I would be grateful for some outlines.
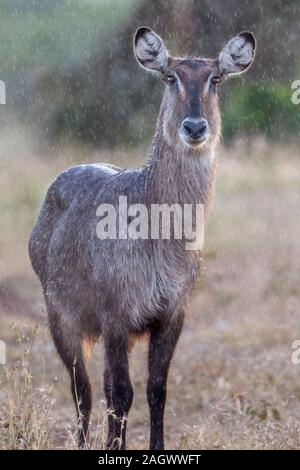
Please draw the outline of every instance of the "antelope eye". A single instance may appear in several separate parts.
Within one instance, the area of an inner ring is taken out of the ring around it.
[[[211,79],[211,84],[215,86],[219,85],[221,82],[221,77],[219,76],[213,76]]]
[[[168,84],[169,85],[173,85],[176,81],[176,80],[175,76],[171,75],[168,75],[166,78],[166,80]]]

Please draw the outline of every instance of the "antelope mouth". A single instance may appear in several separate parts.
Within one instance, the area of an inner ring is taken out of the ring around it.
[[[188,137],[180,130],[180,137],[182,141],[187,147],[195,149],[202,147],[208,140],[209,138],[209,132],[207,131],[200,137],[196,139]]]

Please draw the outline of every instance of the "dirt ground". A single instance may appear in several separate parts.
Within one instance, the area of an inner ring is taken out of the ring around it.
[[[165,423],[166,447],[170,449],[300,449],[300,366],[292,363],[292,342],[300,337],[300,241],[299,195],[300,191],[300,155],[296,147],[284,148],[267,144],[262,138],[253,142],[237,141],[231,149],[221,149],[215,200],[205,235],[204,255],[206,263],[206,272],[193,297],[170,372]],[[0,448],[75,448],[74,434],[75,412],[69,391],[68,377],[55,351],[49,335],[40,286],[30,266],[27,254],[27,239],[43,195],[52,178],[62,169],[80,161],[106,161],[126,165],[127,157],[121,153],[89,153],[70,149],[47,160],[20,146],[20,150],[13,159],[10,154],[0,158],[1,216],[0,251],[0,339],[7,343],[7,366],[0,366]],[[128,426],[128,448],[144,449],[148,446],[149,421],[145,390],[147,373],[146,368],[147,344],[141,341],[131,354],[131,372],[135,395]],[[89,364],[94,394],[94,400],[91,442],[93,448],[103,448],[106,429],[105,405],[102,390],[103,357],[101,341]],[[130,160],[133,165],[141,162],[135,151]]]

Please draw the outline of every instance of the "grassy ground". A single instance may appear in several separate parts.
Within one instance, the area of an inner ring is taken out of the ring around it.
[[[295,149],[275,147],[258,140],[253,143],[238,142],[229,150],[221,150],[218,181],[214,205],[206,232],[205,250],[206,273],[193,298],[170,373],[166,414],[166,446],[173,449],[226,448],[300,448],[299,428],[300,416],[300,367],[291,363],[291,343],[300,337],[299,313],[300,309],[299,264],[300,254],[299,183],[300,159]],[[0,168],[1,199],[0,266],[0,338],[7,343],[7,367],[0,366],[0,448],[74,448],[74,410],[69,391],[69,381],[49,336],[41,290],[30,266],[27,254],[27,239],[44,192],[54,175],[62,169],[78,161],[108,161],[125,165],[126,157],[120,153],[83,154],[78,150],[65,151],[49,160],[37,156],[21,142],[14,157],[1,151]],[[146,371],[146,344],[140,342],[132,353],[130,368],[136,396],[129,419],[128,444],[130,448],[147,448],[148,434],[148,413],[145,395]],[[103,358],[101,343],[96,349],[90,364],[94,395],[92,447],[102,448],[106,429],[106,420],[102,389]],[[131,163],[139,162],[137,155],[132,155]]]

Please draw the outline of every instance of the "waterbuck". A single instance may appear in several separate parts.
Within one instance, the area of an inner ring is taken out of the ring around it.
[[[85,446],[88,431],[92,402],[91,389],[86,367],[86,362],[94,344],[102,334],[105,354],[104,389],[109,411],[107,448],[112,449],[125,449],[126,421],[134,396],[129,374],[128,356],[135,339],[146,332],[149,336],[148,378],[147,393],[151,420],[150,449],[164,449],[163,427],[169,365],[182,328],[187,302],[202,267],[201,250],[186,250],[185,240],[176,238],[164,239],[118,237],[114,239],[97,236],[97,209],[102,203],[118,208],[120,196],[126,196],[129,204],[142,204],[148,208],[153,204],[177,205],[202,204],[206,213],[213,188],[216,164],[215,150],[220,136],[220,115],[218,103],[217,88],[227,77],[245,72],[252,63],[255,51],[255,39],[251,32],[242,32],[229,41],[216,59],[174,58],[170,56],[162,39],[148,27],[140,27],[134,35],[134,52],[139,64],[159,77],[166,86],[158,118],[150,159],[142,168],[124,170],[105,164],[79,165],[66,170],[50,186],[29,242],[29,251],[32,265],[41,282],[48,311],[50,330],[58,352],[70,374],[72,393],[76,404],[79,420],[79,446]]]

